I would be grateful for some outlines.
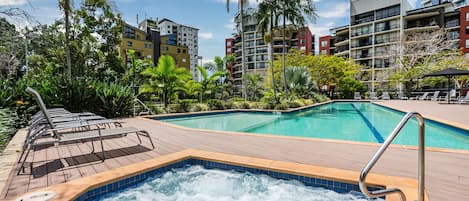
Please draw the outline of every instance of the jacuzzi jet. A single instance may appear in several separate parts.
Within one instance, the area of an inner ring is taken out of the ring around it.
[[[42,192],[37,192],[30,194],[24,196],[17,199],[15,200],[18,201],[47,201],[52,199],[52,198],[57,194],[51,191],[40,191]]]

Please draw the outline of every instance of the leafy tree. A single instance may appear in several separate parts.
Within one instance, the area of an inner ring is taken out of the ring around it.
[[[80,69],[77,73],[87,72],[98,78],[103,80],[107,74],[114,72],[116,75],[120,75],[125,72],[125,69],[122,60],[118,55],[118,50],[117,48],[120,42],[120,38],[123,31],[121,16],[111,5],[108,0],[84,0],[81,5],[80,9],[75,11],[74,22],[75,24],[73,36],[75,37],[72,43],[76,51],[85,50],[81,56],[84,56],[84,61],[80,62]]]
[[[14,74],[19,67],[24,61],[24,44],[23,39],[19,37],[20,35],[15,26],[7,21],[5,18],[0,18],[0,74],[4,73],[7,74]]]
[[[176,67],[174,59],[168,55],[164,55],[159,58],[158,67],[150,67],[146,69],[141,74],[147,76],[150,78],[140,89],[140,93],[159,93],[164,97],[162,97],[165,107],[169,106],[168,105],[174,97],[177,91],[181,89],[185,82],[191,78],[191,74],[184,68],[180,68]]]
[[[361,92],[365,91],[365,85],[361,82],[351,77],[345,77],[341,79],[340,80],[338,84],[340,86],[339,89],[340,95],[339,97],[343,99],[345,98],[348,99],[352,99],[354,96],[354,92]]]
[[[204,67],[198,66],[197,69],[201,75],[202,80],[200,81],[201,87],[201,95],[202,93],[201,101],[204,101],[206,98],[212,96],[210,95],[214,95],[216,88],[216,83],[219,78],[224,75],[224,73],[220,71],[217,71],[210,75]]]

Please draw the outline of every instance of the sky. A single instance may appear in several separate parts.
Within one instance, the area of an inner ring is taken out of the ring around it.
[[[193,27],[199,28],[199,53],[205,62],[212,61],[214,56],[225,56],[225,38],[230,37],[234,30],[233,18],[237,10],[237,0],[232,0],[230,12],[228,13],[226,9],[226,0],[111,0],[116,8],[127,22],[133,25],[137,25],[137,14],[139,20],[146,18],[160,19],[167,18],[179,23]],[[316,36],[316,40],[321,36],[328,35],[331,28],[349,24],[348,13],[349,15],[349,0],[315,0],[316,4],[317,12],[319,16],[315,24],[309,24],[309,28]],[[29,12],[38,21],[43,24],[52,22],[56,19],[62,17],[62,12],[58,9],[58,0],[0,0],[0,7],[8,6],[21,8]],[[79,7],[80,0],[72,0],[75,8]],[[249,5],[255,7],[257,2],[256,0],[249,0]],[[415,5],[419,4],[420,0],[408,0]],[[21,21],[15,21],[16,24],[25,24]]]

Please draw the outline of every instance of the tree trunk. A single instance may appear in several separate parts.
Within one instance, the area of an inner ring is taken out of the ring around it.
[[[66,53],[67,71],[67,76],[68,80],[71,80],[71,64],[70,45],[70,24],[69,20],[70,8],[70,2],[69,0],[65,0],[64,10],[65,20],[65,33]]]
[[[275,103],[278,103],[277,96],[277,92],[275,84],[274,68],[273,57],[273,30],[274,22],[273,24],[274,16],[273,12],[271,12],[270,21],[269,32],[271,37],[269,42],[270,47],[269,48],[270,51],[269,56],[269,62],[271,67],[272,85],[273,90],[274,94]]]
[[[241,59],[242,65],[242,90],[243,96],[246,101],[247,97],[246,82],[246,78],[245,59],[245,53],[244,34],[244,13],[243,15],[244,9],[244,5],[242,0],[240,0],[240,6],[241,30],[240,28],[241,33],[241,37],[242,49],[241,53],[242,55],[242,61]]]
[[[285,59],[286,53],[286,23],[285,8],[283,11],[283,36],[282,53],[282,60],[283,76],[284,86],[286,97],[288,97],[288,91],[286,77],[286,63]]]

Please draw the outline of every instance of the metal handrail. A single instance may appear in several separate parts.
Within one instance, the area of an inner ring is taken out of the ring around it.
[[[368,174],[373,167],[380,158],[385,151],[400,132],[404,126],[411,118],[415,116],[418,122],[419,126],[419,135],[418,158],[418,201],[424,201],[424,197],[425,179],[424,175],[425,171],[425,157],[424,126],[424,119],[422,115],[416,112],[408,112],[403,118],[388,137],[383,144],[374,155],[361,172],[359,182],[359,186],[362,192],[369,197],[374,198],[381,197],[393,193],[397,193],[401,196],[401,201],[406,201],[406,197],[402,191],[397,188],[393,188],[373,191],[369,192],[366,185],[365,181]]]
[[[133,111],[135,117],[136,115],[136,104],[138,104],[144,107],[144,108],[147,112],[151,113],[151,111],[149,107],[145,105],[142,101],[137,98],[136,99],[135,97]]]

